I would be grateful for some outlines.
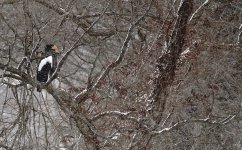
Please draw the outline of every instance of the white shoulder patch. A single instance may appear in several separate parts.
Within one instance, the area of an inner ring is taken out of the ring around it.
[[[50,63],[51,64],[51,68],[52,66],[52,56],[49,56],[41,60],[39,66],[38,67],[38,71],[40,71],[43,67],[45,65],[48,63]]]

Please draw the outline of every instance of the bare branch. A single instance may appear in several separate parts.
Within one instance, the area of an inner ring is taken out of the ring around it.
[[[0,148],[3,148],[7,150],[12,150],[12,148],[3,144],[0,143]]]
[[[128,48],[128,44],[131,38],[131,34],[132,34],[134,28],[138,25],[140,21],[144,19],[145,16],[149,11],[152,5],[153,1],[154,0],[152,0],[145,13],[132,24],[130,26],[128,32],[124,41],[118,57],[115,61],[108,65],[108,66],[99,77],[97,80],[90,89],[87,89],[83,91],[75,96],[75,99],[80,102],[81,101],[82,101],[84,97],[86,97],[88,93],[86,92],[89,92],[95,89],[99,86],[99,84],[109,73],[112,70],[119,65],[122,61]]]
[[[91,121],[95,121],[101,118],[101,117],[112,116],[124,117],[128,116],[131,112],[127,112],[113,111],[106,111],[108,112],[103,112],[95,116],[91,119]]]
[[[2,77],[8,77],[14,79],[18,79],[16,80],[22,81],[23,79],[19,76],[12,74],[3,74]]]
[[[76,49],[76,48],[80,46],[80,43],[82,39],[86,34],[89,30],[91,30],[94,25],[100,20],[102,15],[100,17],[96,19],[97,20],[92,23],[92,24],[80,37],[73,45],[64,55],[59,62],[57,66],[55,71],[52,76],[47,82],[45,85],[49,85],[57,76],[58,73],[60,69],[63,65],[65,61],[72,51]],[[104,9],[103,13],[103,15],[109,6],[108,4],[107,7]]]
[[[2,0],[4,1],[0,3],[0,5],[8,4],[12,4],[20,2],[22,0]]]
[[[22,39],[18,33],[14,28],[5,18],[1,12],[0,13],[0,20],[2,20],[10,29],[15,35],[16,37],[22,41]]]
[[[203,4],[200,6],[199,7],[191,16],[189,20],[189,22],[193,19],[198,12],[205,6],[209,4],[210,1],[209,0],[205,0]]]
[[[176,123],[170,127],[161,129],[162,130],[156,131],[152,131],[153,134],[162,134],[166,132],[171,132],[171,131],[187,124],[192,123],[204,123],[214,125],[218,125],[220,126],[228,123],[236,117],[236,115],[229,115],[229,116],[224,119],[225,120],[220,121],[212,120],[211,118],[199,119],[190,120],[186,120]]]
[[[166,100],[167,93],[166,89],[173,81],[175,75],[176,63],[178,58],[182,51],[182,48],[184,44],[186,34],[186,30],[188,19],[192,12],[193,2],[192,0],[185,0],[181,2],[178,12],[178,16],[169,42],[165,54],[164,54],[158,58],[157,63],[157,75],[154,82],[154,88],[150,97],[154,103],[153,104],[153,110],[152,114],[158,125],[161,120],[161,116],[165,108]]]
[[[34,79],[29,75],[24,72],[19,70],[19,69],[13,67],[7,66],[1,63],[0,64],[0,69],[3,70],[7,71],[13,74],[14,75],[8,75],[8,77],[12,77],[24,82],[27,84],[29,84],[33,86],[41,85],[39,86],[43,87],[43,85],[41,84],[36,83]]]
[[[88,35],[93,36],[110,36],[115,34],[117,32],[114,30],[97,30],[91,29],[88,27],[92,26],[84,20],[79,18],[79,17],[73,14],[71,14],[67,12],[63,9],[44,0],[33,0],[35,1],[48,8],[49,8],[54,11],[60,15],[65,15],[78,25],[81,26],[84,31],[88,33]]]

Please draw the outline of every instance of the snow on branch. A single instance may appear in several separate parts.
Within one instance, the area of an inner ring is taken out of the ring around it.
[[[95,121],[103,117],[110,116],[126,117],[132,112],[127,112],[113,111],[105,111],[107,112],[103,112],[97,115],[90,119],[93,121]]]
[[[149,5],[145,13],[140,17],[133,23],[130,26],[125,39],[121,48],[120,53],[116,60],[108,65],[108,66],[102,73],[97,80],[90,89],[86,89],[84,93],[84,91],[76,95],[75,98],[76,100],[81,101],[82,99],[82,97],[84,97],[89,93],[86,93],[95,89],[99,86],[99,84],[109,73],[112,70],[120,64],[124,58],[125,55],[128,48],[128,45],[131,38],[131,34],[133,33],[133,29],[138,25],[141,20],[143,20],[146,15],[149,11],[152,5],[153,1],[154,0],[152,0]]]
[[[60,15],[64,15],[68,18],[69,18],[75,23],[81,27],[84,31],[88,33],[88,35],[93,36],[110,36],[115,34],[116,32],[116,31],[112,29],[110,30],[111,29],[103,30],[97,30],[91,29],[90,31],[89,27],[90,25],[85,20],[81,19],[77,16],[71,13],[66,12],[66,10],[48,2],[49,1],[43,0],[33,0],[36,2],[52,10],[58,14]],[[109,0],[108,4],[110,2]]]
[[[83,38],[93,27],[101,18],[104,14],[109,6],[109,3],[105,9],[104,7],[103,15],[101,15],[91,24],[87,30],[85,30],[80,37],[73,45],[63,56],[57,65],[56,69],[52,76],[47,82],[45,85],[49,85],[57,76],[58,73],[60,69],[63,65],[65,61],[72,51],[76,49],[79,45],[80,47],[80,43]]]
[[[229,115],[229,116],[222,120],[221,121],[213,120],[210,118],[209,117],[204,119],[200,119],[186,120],[179,122],[178,122],[171,126],[166,128],[164,128],[160,130],[156,131],[152,131],[152,134],[161,134],[165,132],[171,131],[187,124],[192,123],[205,123],[213,125],[224,125],[228,123],[236,117],[236,115]]]

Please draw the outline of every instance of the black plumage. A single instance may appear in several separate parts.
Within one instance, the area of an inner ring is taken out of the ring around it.
[[[40,82],[44,82],[42,83],[47,82],[50,71],[52,67],[51,68],[51,63],[49,63],[47,62],[42,68],[41,70],[37,72],[37,80]]]
[[[55,55],[59,53],[59,51],[56,45],[50,44],[45,46],[45,58],[42,59],[39,63],[37,70],[37,80],[42,83],[43,83],[47,82],[49,78],[54,72],[56,68],[57,64],[57,55]],[[37,91],[39,92],[42,90],[38,87],[37,86]]]

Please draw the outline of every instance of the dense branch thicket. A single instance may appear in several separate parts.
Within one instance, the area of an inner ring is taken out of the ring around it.
[[[241,149],[242,109],[241,101],[242,97],[242,52],[242,2],[238,0],[223,1],[197,0],[162,1],[158,0],[56,0],[0,0],[0,104],[0,148],[5,149],[86,149],[90,150],[103,149],[124,149],[131,150],[154,149]],[[53,74],[46,83],[39,83],[36,79],[36,71],[39,60],[43,58],[45,44],[56,43],[63,53],[59,56],[57,68]],[[43,89],[40,93],[35,90],[37,86]]]

